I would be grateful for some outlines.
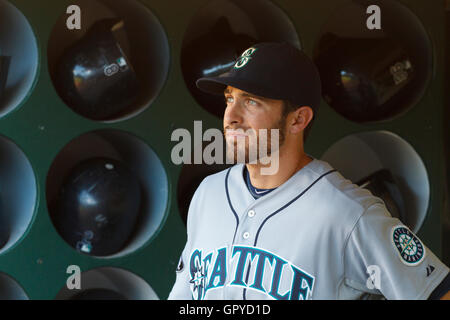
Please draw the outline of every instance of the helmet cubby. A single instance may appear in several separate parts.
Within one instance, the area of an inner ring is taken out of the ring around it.
[[[120,257],[135,251],[146,244],[157,232],[165,220],[164,214],[168,203],[168,184],[166,172],[157,154],[144,142],[131,134],[116,130],[100,130],[81,135],[68,143],[58,154],[52,164],[47,177],[46,190],[47,204],[52,222],[60,235],[79,252],[106,258]],[[99,246],[99,251],[95,250],[95,245]]]
[[[38,73],[39,58],[38,47],[38,42],[33,29],[26,17],[10,1],[2,0],[0,3],[0,118],[6,116],[20,106],[31,93]]]
[[[81,289],[69,289],[65,285],[56,295],[55,300],[158,300],[159,298],[150,285],[137,275],[127,270],[111,267],[103,267],[94,269],[81,273],[80,280],[82,284]]]

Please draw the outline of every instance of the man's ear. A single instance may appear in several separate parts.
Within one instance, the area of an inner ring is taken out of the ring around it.
[[[290,125],[289,129],[291,133],[296,134],[301,133],[299,132],[305,131],[304,130],[312,120],[314,115],[314,112],[311,107],[307,106],[302,106],[293,111],[290,115],[290,119],[289,123]]]

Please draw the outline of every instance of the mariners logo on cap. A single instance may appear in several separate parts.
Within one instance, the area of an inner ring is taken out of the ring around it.
[[[257,49],[252,47],[242,53],[242,54],[239,58],[234,66],[234,69],[238,69],[241,68],[247,64],[253,54]]]
[[[409,266],[417,265],[422,262],[425,255],[425,248],[421,242],[409,229],[404,226],[398,226],[393,228],[393,243],[396,248],[397,249],[402,262]]]

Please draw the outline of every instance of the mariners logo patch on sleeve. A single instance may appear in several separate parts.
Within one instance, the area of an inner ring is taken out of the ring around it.
[[[405,264],[409,266],[414,266],[420,264],[423,260],[425,256],[425,248],[422,243],[407,227],[403,226],[397,226],[392,229],[392,237],[393,243],[398,252],[401,261]]]

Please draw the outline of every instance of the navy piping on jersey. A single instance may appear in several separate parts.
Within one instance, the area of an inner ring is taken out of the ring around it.
[[[338,170],[333,169],[325,173],[318,178],[302,192],[296,197],[285,205],[267,217],[262,223],[257,232],[253,246],[256,246],[258,240],[259,234],[264,224],[272,217],[289,206],[299,198],[305,194],[308,190],[320,180],[327,175],[337,171]]]
[[[296,197],[279,209],[274,212],[265,219],[260,226],[257,232],[253,246],[256,247],[256,246],[260,232],[265,223],[272,217],[286,208],[301,197],[302,196],[314,185],[320,180],[327,175],[336,171],[338,170],[332,170],[325,173],[318,178],[303,191]],[[251,260],[250,262],[247,271],[247,273],[245,283],[248,283],[248,280],[250,272],[251,264]],[[246,300],[246,294],[247,290],[245,287],[243,290],[243,300]]]
[[[225,186],[227,199],[230,207],[236,219],[236,227],[232,243],[234,243],[238,227],[239,223],[239,220],[238,216],[233,207],[231,204],[230,197],[229,198],[228,180],[229,174],[231,170],[231,168],[229,168],[226,175],[225,182]]]
[[[334,169],[323,174],[305,189],[297,196],[282,207],[277,210],[271,214],[263,221],[258,230],[256,236],[253,246],[256,246],[260,232],[265,223],[272,217],[289,206],[294,202],[302,196],[314,185],[320,180],[327,175],[337,171]],[[228,179],[231,168],[230,168],[227,173],[225,180],[225,186],[227,197],[228,203],[236,219],[237,223],[235,233],[233,239],[233,243],[234,243],[239,223],[239,219],[236,213],[230,200],[228,188]],[[248,283],[248,279],[250,271],[251,266],[251,262],[250,262],[247,270],[246,283]],[[243,290],[243,300],[246,300],[246,287]]]

